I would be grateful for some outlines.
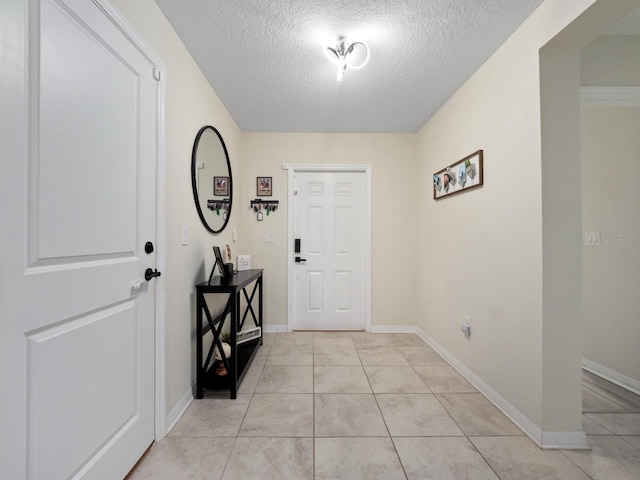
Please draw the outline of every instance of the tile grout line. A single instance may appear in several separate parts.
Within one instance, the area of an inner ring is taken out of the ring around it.
[[[456,390],[455,384],[450,388],[436,388],[444,391],[436,394],[429,385],[426,380],[422,378],[416,370],[417,366],[412,364],[408,359],[406,354],[400,348],[407,345],[399,345],[395,342],[387,345],[393,345],[407,362],[414,374],[418,375],[422,383],[426,386],[428,391],[426,393],[416,392],[416,394],[425,395],[432,395],[436,397],[437,403],[446,412],[447,416],[457,427],[463,434],[462,436],[454,435],[438,435],[432,436],[426,435],[400,436],[394,438],[391,434],[387,420],[383,414],[378,397],[384,393],[377,394],[374,390],[370,376],[367,374],[366,367],[370,367],[374,372],[378,365],[363,365],[360,355],[360,350],[356,347],[352,334],[350,347],[352,345],[360,362],[358,366],[364,373],[367,387],[371,390],[367,393],[373,395],[378,412],[382,419],[385,427],[386,435],[366,436],[369,438],[388,438],[391,440],[393,449],[399,462],[405,478],[409,478],[405,465],[400,456],[398,446],[402,447],[402,443],[398,444],[395,440],[400,441],[400,438],[407,438],[411,437],[420,438],[430,438],[439,439],[451,437],[452,438],[465,438],[467,443],[471,443],[473,452],[479,456],[488,468],[495,475],[497,479],[501,479],[496,468],[500,468],[503,462],[497,462],[495,468],[488,460],[474,443],[473,440],[478,439],[479,441],[484,438],[513,438],[511,439],[524,438],[520,435],[500,434],[485,435],[481,434],[471,435],[467,434],[460,426],[449,410],[445,406],[442,399],[438,396],[476,394],[480,392],[457,392],[448,390]],[[255,365],[259,368],[256,381],[253,388],[248,390],[249,400],[246,408],[240,420],[239,425],[234,435],[226,437],[216,437],[208,435],[201,436],[183,435],[180,437],[220,439],[227,438],[223,441],[232,441],[232,444],[225,462],[219,462],[222,466],[220,476],[215,478],[223,479],[227,473],[231,474],[237,459],[233,460],[234,454],[242,456],[242,452],[240,449],[244,441],[240,442],[242,427],[248,417],[249,410],[253,404],[257,392],[258,386],[264,378],[266,365],[270,352],[268,352],[262,365]],[[316,455],[317,439],[334,438],[339,438],[334,436],[318,436],[315,429],[316,425],[316,408],[315,395],[319,394],[316,389],[316,368],[333,365],[320,365],[316,360],[324,358],[325,350],[321,348],[323,344],[318,344],[318,348],[316,348],[315,338],[316,334],[312,336],[314,340],[311,345],[312,358],[311,363],[311,370],[312,376],[311,380],[312,410],[312,422],[311,444],[312,448],[311,457],[312,462],[311,467],[312,473],[309,478],[316,479],[316,464],[317,460]],[[636,449],[640,450],[640,444],[632,442],[633,437],[640,439],[640,434],[621,435],[611,432],[606,435],[589,435],[592,437],[620,438],[618,446],[625,445],[632,450]],[[562,458],[569,465],[576,469],[576,473],[581,472],[585,477],[593,480],[594,477],[585,471],[577,462],[583,462],[582,457],[570,456],[571,452],[560,449],[562,455],[555,458]],[[271,432],[267,435],[250,436],[253,438],[261,438],[272,440],[285,437],[279,437]],[[599,422],[587,415],[583,415],[583,418],[588,418],[597,425],[606,428]],[[345,436],[338,437],[341,438],[363,438],[360,435]],[[290,362],[297,365],[294,356]],[[347,392],[341,392],[345,395],[349,395],[350,388]],[[486,448],[485,444],[481,442],[479,446]],[[304,437],[292,437],[292,439],[300,439]],[[315,356],[316,352],[320,354],[320,358]],[[279,392],[273,390],[272,394],[278,394]],[[491,455],[491,450],[488,450],[486,454]],[[333,345],[343,345],[340,343],[330,344]],[[264,345],[270,349],[272,345]],[[361,348],[368,346],[361,344]],[[342,367],[342,365],[334,365],[336,367]],[[432,378],[428,374],[426,378]],[[508,442],[511,440],[502,440]],[[447,361],[446,365],[450,366]],[[387,393],[395,393],[391,391]]]
[[[565,459],[566,459],[579,470],[585,474],[588,478],[592,480],[596,480],[583,469],[569,457],[568,457],[563,449],[559,449],[560,452]]]
[[[408,480],[408,475],[406,471],[405,466],[400,456],[397,446],[389,429],[389,427],[380,407],[377,396],[374,390],[364,364],[361,365],[364,373],[370,388],[373,396],[380,415],[387,431],[388,437],[390,440],[394,451],[397,457],[403,473],[406,479]],[[359,353],[356,345],[356,352],[362,364],[362,360]],[[386,436],[381,438],[387,438]],[[355,347],[355,341],[354,344]]]
[[[461,432],[463,433],[464,437],[467,441],[479,455],[488,467],[494,474],[500,480],[500,476],[495,470],[489,462],[479,450],[469,437],[464,430],[458,423],[441,401],[437,394],[432,390],[425,380],[423,381],[438,403],[442,407],[449,417]],[[422,379],[422,378],[408,359],[407,360],[412,368],[418,376]],[[451,367],[449,363],[447,361],[447,365]],[[461,438],[460,436],[455,438]]]

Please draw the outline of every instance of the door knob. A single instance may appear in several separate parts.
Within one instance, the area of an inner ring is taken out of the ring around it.
[[[298,256],[295,257],[295,262],[298,263],[302,263],[306,262],[306,259],[302,258]]]
[[[145,276],[145,280],[150,281],[152,278],[161,276],[161,272],[160,272],[156,270],[158,269],[154,270],[150,268],[147,268],[145,271],[144,278]]]

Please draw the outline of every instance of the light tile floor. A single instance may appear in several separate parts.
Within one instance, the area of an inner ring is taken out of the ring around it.
[[[542,451],[506,417],[417,336],[410,334],[333,333],[296,332],[267,335],[242,383],[236,401],[219,394],[207,394],[203,400],[194,400],[170,434],[152,448],[129,479],[285,480],[468,479],[553,479],[640,480],[640,414],[584,414],[583,428],[587,434],[591,451]]]

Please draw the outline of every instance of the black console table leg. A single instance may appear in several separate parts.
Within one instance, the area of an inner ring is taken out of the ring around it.
[[[204,375],[202,362],[203,362],[202,328],[202,323],[203,317],[202,312],[203,308],[204,296],[202,293],[197,293],[197,309],[196,332],[197,343],[196,368],[196,399],[203,399],[203,387]]]
[[[231,293],[231,346],[231,354],[232,372],[230,372],[233,377],[230,388],[230,399],[237,399],[237,383],[238,373],[237,350],[237,337],[238,323],[239,296],[239,292]]]
[[[259,296],[258,313],[258,321],[260,329],[260,345],[264,344],[263,343],[263,282],[262,275],[258,280],[259,290],[258,292]]]

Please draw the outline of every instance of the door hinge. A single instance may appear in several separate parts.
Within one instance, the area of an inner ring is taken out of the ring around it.
[[[156,81],[160,81],[161,77],[161,72],[159,69],[155,68],[153,68],[153,76]]]

